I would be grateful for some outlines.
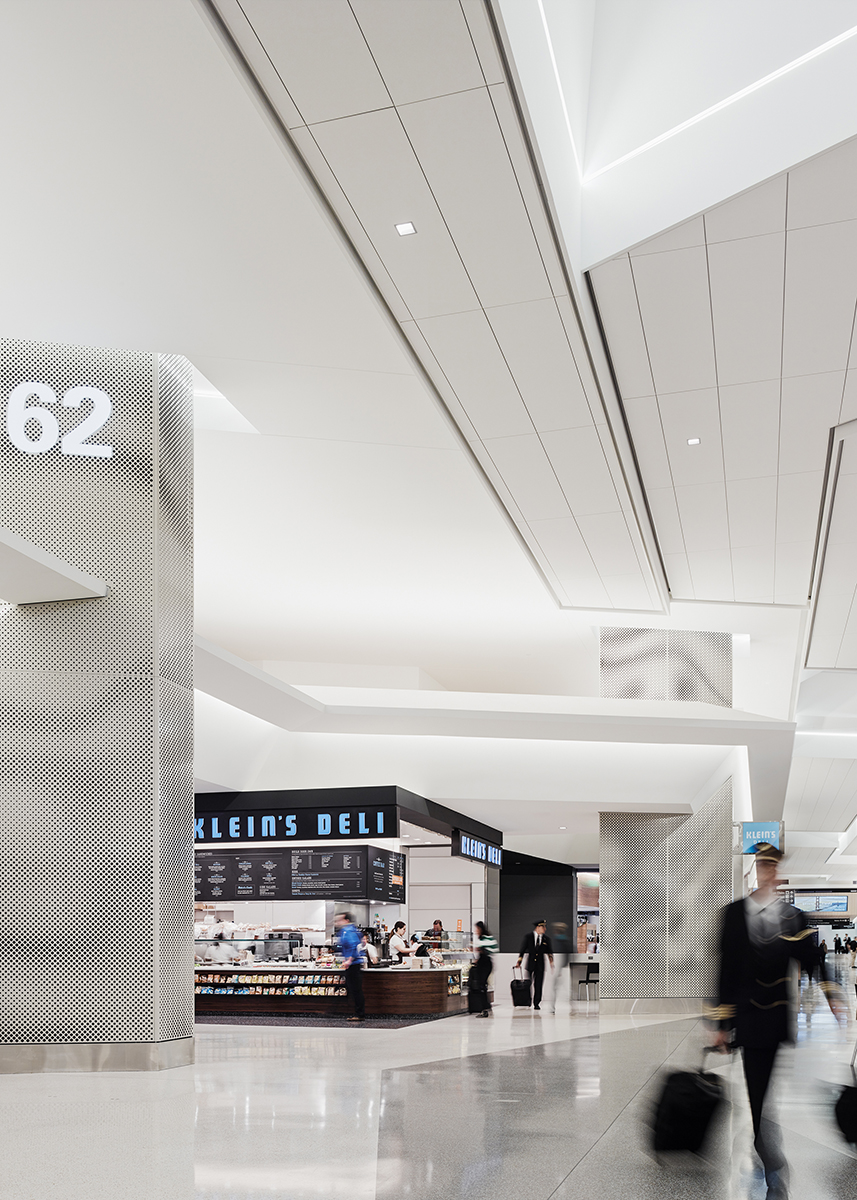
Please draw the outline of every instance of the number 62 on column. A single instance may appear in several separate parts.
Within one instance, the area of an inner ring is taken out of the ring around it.
[[[60,440],[59,425],[56,415],[46,405],[56,406],[58,402],[57,394],[48,384],[25,380],[14,387],[9,395],[6,411],[6,432],[11,444],[24,453],[31,455],[44,454],[54,448]],[[91,409],[78,424],[61,437],[61,452],[65,455],[95,458],[111,458],[115,450],[112,446],[91,442],[87,439],[98,433],[112,414],[112,401],[105,391],[93,386],[82,385],[69,388],[62,394],[61,405],[67,408],[80,408],[85,404],[91,404]],[[33,435],[33,421],[38,425],[38,437]]]

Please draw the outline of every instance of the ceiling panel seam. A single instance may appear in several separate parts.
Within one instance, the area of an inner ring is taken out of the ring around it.
[[[535,148],[536,144],[521,96],[521,87],[495,6],[497,0],[481,0],[493,31],[496,45],[501,58],[510,96],[516,111],[522,136],[534,179],[542,200],[542,204],[555,250],[566,284],[567,292],[582,338],[589,366],[607,423],[629,496],[633,497],[622,454],[619,449],[591,349],[588,342],[573,283],[567,265],[567,258],[550,195],[545,184],[545,175]],[[633,460],[649,526],[651,542],[654,548],[664,586],[669,596],[669,588],[665,568],[649,506],[634,455]],[[638,534],[645,547],[648,542],[635,503],[633,508]],[[627,425],[621,413],[626,432]]]
[[[454,418],[419,356],[411,345],[383,294],[364,263],[343,223],[308,168],[285,123],[219,9],[215,0],[194,0],[212,33],[223,48],[240,79],[295,167],[308,192],[336,234],[356,271],[391,328],[396,334],[415,372],[428,391],[469,461],[543,585],[557,604],[562,604],[544,570],[497,490]]]
[[[774,601],[776,602],[778,593],[779,555],[780,485],[780,460],[782,441],[783,379],[785,359],[787,286],[788,278],[789,212],[789,183],[790,173],[786,172],[785,181],[783,266],[783,289],[780,346],[780,368],[777,435],[777,467],[776,500],[774,519]],[[816,547],[813,554],[813,564],[817,553],[820,522],[816,538]]]
[[[718,355],[717,350],[717,340],[714,322],[714,306],[711,285],[711,276],[709,246],[705,214],[702,216],[705,251],[706,275],[708,297],[708,312],[711,334],[713,354],[714,378],[717,400],[718,421],[720,432],[720,455],[726,512],[727,527],[730,545],[729,557],[732,599],[736,599],[733,549],[732,519],[726,482],[726,472]]]
[[[437,218],[469,289],[471,289],[477,309],[462,308],[462,312],[479,311],[486,325],[492,348],[491,357],[496,354],[497,370],[500,363],[511,388],[508,403],[511,403],[511,393],[517,397],[521,407],[521,417],[525,419],[524,436],[535,434],[531,447],[538,445],[540,454],[528,466],[524,459],[515,467],[517,475],[512,477],[511,485],[503,477],[495,455],[489,452],[484,429],[474,426],[476,436],[470,438],[456,421],[456,407],[466,414],[466,425],[469,427],[478,419],[469,412],[470,398],[462,397],[460,385],[465,381],[444,368],[444,355],[432,343],[437,340],[433,337],[426,347],[427,330],[421,328],[426,318],[419,316],[390,274],[393,263],[388,270],[383,254],[388,252],[377,246],[360,212],[366,205],[360,205],[359,192],[354,202],[338,178],[335,157],[333,161],[323,147],[329,139],[323,142],[315,134],[315,127],[339,125],[343,130],[338,139],[347,148],[350,139],[343,124],[353,119],[362,120],[368,112],[380,113],[388,110],[377,106],[357,116],[348,110],[349,86],[333,98],[342,115],[329,117],[325,114],[338,111],[317,87],[312,102],[320,119],[311,125],[307,125],[307,113],[297,105],[278,71],[277,77],[294,109],[303,121],[308,140],[307,148],[312,147],[324,174],[328,174],[334,182],[336,195],[348,215],[347,222],[353,221],[361,239],[365,239],[367,249],[371,250],[371,259],[383,269],[382,285],[372,276],[372,269],[363,260],[347,224],[314,176],[312,165],[305,160],[300,148],[283,120],[275,103],[267,93],[263,81],[255,73],[239,42],[229,28],[221,8],[230,4],[230,0],[197,0],[197,3],[206,12],[222,42],[224,41],[233,62],[250,85],[251,93],[280,136],[281,143],[301,170],[303,180],[309,187],[325,216],[333,225],[364,280],[370,285],[370,292],[407,348],[409,359],[417,367],[417,375],[427,384],[436,403],[439,403],[458,440],[468,452],[470,461],[479,467],[479,473],[514,530],[519,544],[527,548],[529,560],[535,565],[540,577],[561,605],[568,602],[566,594],[569,582],[574,587],[570,574],[560,595],[555,571],[546,567],[543,556],[549,565],[552,562],[530,522],[540,510],[549,518],[552,506],[556,513],[559,497],[562,496],[561,511],[574,519],[569,531],[574,527],[585,547],[596,577],[611,581],[608,585],[609,606],[630,611],[650,611],[647,605],[663,611],[668,603],[668,589],[661,570],[661,553],[650,527],[645,527],[641,520],[641,511],[648,517],[648,502],[639,479],[635,480],[642,506],[635,499],[628,472],[617,442],[616,430],[611,420],[588,340],[582,323],[577,297],[570,277],[555,222],[525,123],[520,101],[511,82],[507,56],[498,35],[490,4],[484,3],[481,7],[494,33],[493,47],[498,56],[501,74],[505,68],[506,82],[498,86],[504,86],[518,120],[514,132],[520,137],[530,170],[524,171],[527,180],[535,185],[535,194],[539,196],[539,216],[543,219],[559,272],[565,281],[565,292],[560,296],[553,284],[533,213],[524,190],[522,175],[516,169],[508,131],[505,129],[495,94],[488,85],[481,57],[477,54],[480,74],[486,81],[492,126],[502,143],[501,160],[495,156],[493,162],[506,162],[498,178],[505,180],[505,171],[518,199],[506,210],[512,223],[509,228],[514,232],[523,216],[522,230],[525,228],[527,243],[539,257],[531,261],[539,264],[537,275],[534,278],[544,280],[544,300],[551,299],[563,332],[564,344],[570,361],[563,369],[572,371],[599,440],[596,443],[601,457],[598,461],[607,473],[598,486],[605,488],[604,500],[608,495],[615,499],[615,507],[597,508],[593,518],[599,511],[621,513],[621,523],[587,523],[588,540],[574,510],[563,477],[543,436],[543,431],[528,402],[528,391],[517,375],[518,367],[510,360],[502,337],[490,321],[480,291],[484,283],[478,285],[468,266],[468,256],[460,248],[455,230],[435,188],[432,176],[418,153],[418,148],[401,114],[398,110],[378,60],[372,50],[371,39],[361,24],[354,6],[347,0],[343,10],[347,9],[346,25],[356,24],[368,55],[368,60],[358,57],[363,74],[359,76],[358,101],[372,98],[372,88],[377,86],[366,81],[377,75],[395,113],[402,149],[398,152],[409,157],[410,165],[405,169],[405,178],[421,178],[426,197],[432,206],[433,217]],[[517,503],[510,507],[504,495],[515,500],[516,476],[522,485],[536,487],[531,502],[524,506],[527,514],[518,525],[513,514],[522,507]],[[383,290],[385,286],[392,286],[409,321],[413,320],[413,332],[410,335],[390,306]],[[538,474],[546,469],[553,482],[551,486],[559,489],[552,500],[550,489],[538,498]],[[444,290],[436,292],[435,303],[427,305],[427,316],[436,308],[438,317],[447,316],[451,307],[443,308]],[[279,24],[271,28],[278,37],[289,33],[288,9],[279,10]],[[419,104],[430,104],[441,95],[428,94],[422,102],[415,100],[401,107],[412,110]],[[577,601],[572,591],[571,606],[592,609],[591,591],[585,600]],[[470,22],[465,19],[464,27],[470,48],[475,49],[475,37]],[[568,318],[559,302],[568,303],[576,337],[573,340],[568,327]],[[449,401],[431,376],[434,369],[450,393]],[[413,277],[419,287],[422,285],[419,257],[415,264]],[[578,356],[582,351],[589,370],[585,381]],[[429,348],[431,367],[421,360],[424,349]],[[261,35],[251,26],[254,45],[261,41]],[[490,391],[481,398],[483,405],[493,399]],[[504,486],[498,490],[495,473],[499,474]],[[561,394],[566,395],[571,404],[572,394],[566,387]],[[371,192],[367,193],[368,212],[371,215]],[[364,137],[371,137],[373,126],[370,124]],[[390,153],[393,154],[397,139],[390,143]],[[576,428],[577,425],[558,425],[557,428]],[[632,561],[635,564],[633,574],[627,574]],[[465,89],[468,93],[478,93],[480,88]],[[418,331],[421,339],[417,342],[412,335]],[[598,406],[598,413],[592,411],[593,400]],[[516,303],[527,303],[528,294]],[[485,461],[480,463],[479,452],[485,455]],[[539,284],[533,302],[538,302]],[[556,336],[545,330],[541,336]],[[527,449],[523,443],[520,445],[521,454]],[[456,336],[461,343],[462,328]],[[628,556],[628,547],[633,547],[633,554]],[[450,408],[452,397],[457,403]],[[483,110],[477,105],[475,114]],[[247,24],[246,13],[240,9]],[[460,90],[449,95],[463,94]],[[488,463],[491,469],[486,472],[485,467]],[[374,98],[378,100],[377,87]],[[313,31],[314,38],[320,31]],[[480,128],[478,123],[471,128]]]
[[[587,270],[584,276],[588,287],[605,356],[607,360],[618,404],[625,426],[640,484],[665,578],[669,588],[669,581],[656,524],[653,517],[628,414],[620,386],[602,317],[592,272]],[[627,255],[635,302],[650,372],[654,381],[654,376],[648,342],[639,299],[631,256]],[[676,502],[676,512],[682,536],[685,558],[687,558],[687,546],[680,509]],[[655,399],[661,437],[665,443],[665,437],[659,403],[656,394]],[[671,464],[668,460],[672,489],[675,496],[675,484]]]

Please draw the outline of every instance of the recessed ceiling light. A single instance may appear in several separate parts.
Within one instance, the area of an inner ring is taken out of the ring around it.
[[[558,828],[561,830],[565,830],[568,828],[564,826],[562,826]]]
[[[690,446],[699,445],[701,440],[700,438],[689,438],[686,443]]]
[[[405,236],[414,234],[417,232],[413,223],[409,222],[395,224],[395,229],[400,236]]]

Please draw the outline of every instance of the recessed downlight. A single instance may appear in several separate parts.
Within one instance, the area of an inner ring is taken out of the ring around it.
[[[700,445],[701,439],[697,437],[698,438],[691,438],[687,439],[687,444],[690,446]]]
[[[413,223],[409,222],[402,223],[395,224],[395,229],[400,236],[406,236],[414,234],[417,232]]]
[[[564,826],[560,826],[559,829],[561,830],[565,830],[568,828]]]

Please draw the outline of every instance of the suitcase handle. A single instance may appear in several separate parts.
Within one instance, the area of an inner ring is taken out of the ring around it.
[[[512,972],[513,978],[519,978],[516,976],[516,972],[520,972],[519,980],[523,981],[524,975],[522,967],[516,965],[512,967]]]

